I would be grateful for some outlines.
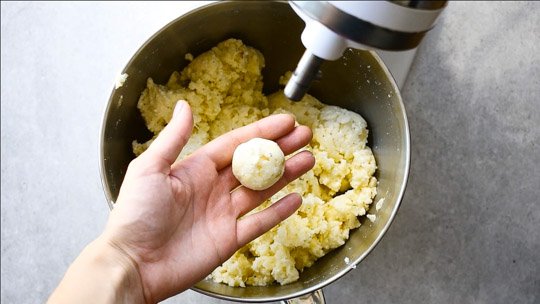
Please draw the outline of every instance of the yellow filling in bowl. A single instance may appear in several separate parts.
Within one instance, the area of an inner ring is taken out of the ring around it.
[[[373,175],[376,169],[376,163],[371,150],[366,144],[368,133],[366,121],[359,114],[334,106],[325,105],[307,94],[300,102],[293,102],[284,97],[282,90],[266,97],[262,92],[263,85],[261,72],[264,66],[264,57],[259,51],[243,44],[240,40],[229,39],[197,57],[182,71],[173,73],[166,85],[159,85],[148,79],[147,86],[140,98],[138,106],[149,130],[157,135],[170,120],[176,102],[181,99],[188,101],[194,113],[194,128],[192,136],[179,157],[183,158],[214,138],[233,129],[246,125],[271,114],[290,113],[296,117],[297,122],[310,127],[313,132],[313,139],[306,149],[312,152],[316,160],[315,167],[296,181],[291,183],[252,212],[266,207],[290,192],[296,192],[303,196],[303,204],[292,216],[238,251],[221,266],[214,270],[210,277],[215,281],[234,286],[256,285],[262,286],[274,283],[286,284],[298,280],[300,272],[331,250],[343,245],[349,236],[349,231],[360,226],[358,216],[364,216],[376,193],[376,179]],[[145,143],[133,143],[134,154],[139,155],[149,146],[151,140]]]

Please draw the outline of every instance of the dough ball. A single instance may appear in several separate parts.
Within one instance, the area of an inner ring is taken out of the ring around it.
[[[240,182],[244,186],[253,190],[264,190],[270,187],[278,181],[282,176],[284,172],[285,162],[285,157],[279,146],[273,141],[260,138],[254,138],[239,145],[234,152],[232,162],[232,170],[234,175]]]

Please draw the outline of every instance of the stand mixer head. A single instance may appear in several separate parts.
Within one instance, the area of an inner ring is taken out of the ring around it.
[[[438,17],[444,8],[447,1],[290,1],[290,5],[299,16],[305,21],[306,25],[301,37],[306,50],[299,62],[295,71],[286,86],[284,92],[289,99],[297,101],[301,99],[308,90],[313,80],[317,78],[320,66],[325,60],[338,60],[347,48],[364,49],[377,49],[395,51],[403,51],[417,47],[427,32],[433,28]]]

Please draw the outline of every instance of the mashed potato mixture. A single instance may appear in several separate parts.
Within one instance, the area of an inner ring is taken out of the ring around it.
[[[366,145],[368,133],[366,121],[359,114],[334,106],[325,105],[307,94],[300,102],[291,102],[280,91],[268,96],[263,95],[262,70],[265,64],[263,55],[256,49],[246,46],[239,40],[229,39],[197,57],[182,71],[173,73],[166,85],[159,85],[148,79],[147,86],[140,98],[138,106],[148,127],[156,136],[170,120],[176,102],[181,99],[189,101],[194,115],[194,132],[179,158],[184,158],[198,148],[221,134],[276,113],[290,113],[294,115],[298,123],[309,126],[313,132],[313,139],[306,149],[312,152],[316,160],[315,167],[265,202],[253,212],[263,209],[290,192],[298,192],[303,198],[303,205],[289,218],[242,248],[211,274],[212,280],[234,286],[262,286],[274,283],[286,284],[298,280],[300,272],[333,249],[343,245],[348,238],[350,230],[361,226],[357,216],[364,216],[376,193],[376,179],[373,175],[377,167],[371,149]],[[149,146],[151,140],[145,143],[133,142],[133,150],[137,156]]]

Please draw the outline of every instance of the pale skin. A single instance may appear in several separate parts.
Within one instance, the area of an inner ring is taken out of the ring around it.
[[[201,148],[184,160],[175,161],[189,138],[193,127],[193,120],[190,106],[181,100],[175,107],[173,118],[148,149],[129,165],[114,209],[111,213],[105,230],[98,238],[86,247],[69,268],[59,285],[49,299],[49,303],[155,303],[184,291],[203,279],[241,247],[270,229],[296,211],[302,202],[298,194],[289,194],[263,211],[245,215],[291,181],[313,168],[314,158],[309,151],[301,151],[286,161],[284,176],[268,190],[256,191],[242,187],[232,173],[231,166],[232,155],[236,146],[252,138],[257,137],[275,140],[286,155],[290,154],[303,147],[311,140],[312,134],[310,129],[304,126],[296,126],[292,116],[283,114],[268,117],[257,122],[222,135]]]

